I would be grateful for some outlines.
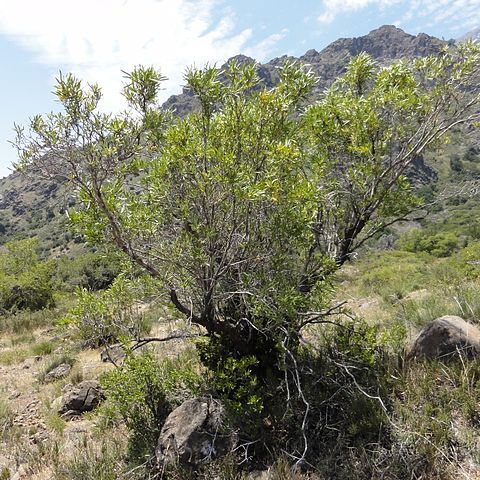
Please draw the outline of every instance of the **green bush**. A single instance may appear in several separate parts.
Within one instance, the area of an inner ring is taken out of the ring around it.
[[[7,243],[5,247],[6,251],[0,255],[0,311],[11,312],[22,310],[29,310],[34,311],[52,307],[54,303],[54,289],[52,281],[54,270],[54,263],[50,261],[40,261],[37,252],[38,243],[36,238]]]
[[[266,406],[268,387],[268,382],[262,381],[258,378],[260,363],[259,359],[253,355],[248,355],[241,357],[228,350],[228,345],[223,342],[221,337],[216,337],[204,342],[198,342],[197,347],[202,363],[209,368],[209,383],[211,391],[223,401],[229,413],[231,424],[241,424],[243,433],[253,437],[258,434],[261,426],[261,418]],[[265,374],[259,377],[265,379]]]
[[[65,257],[61,258],[58,263],[56,275],[58,280],[66,290],[71,290],[77,287],[85,288],[90,291],[95,291],[104,289],[110,286],[120,272],[120,263],[118,258],[95,252],[89,252],[80,255],[72,259]]]
[[[137,301],[146,298],[151,292],[151,286],[148,278],[141,277],[133,279],[121,275],[117,277],[109,288],[99,292],[95,292],[79,287],[76,292],[77,303],[70,311],[68,316],[64,319],[64,323],[75,326],[78,334],[84,345],[94,347],[119,341],[125,338],[137,338],[149,330],[151,326],[151,319],[139,312]]]
[[[437,257],[447,257],[451,255],[460,248],[460,240],[453,232],[445,232],[430,234],[422,229],[412,229],[401,236],[399,240],[399,247],[403,250],[416,253],[417,252],[425,252]]]
[[[197,395],[200,391],[201,377],[197,369],[198,364],[193,357],[189,358],[185,356],[174,359],[168,359],[161,362],[150,352],[144,352],[138,355],[129,355],[122,366],[102,376],[101,382],[107,393],[108,403],[115,408],[124,421],[131,434],[129,441],[129,451],[131,459],[143,462],[152,455],[162,426],[167,415],[177,406],[189,397]]]
[[[474,242],[459,251],[451,260],[449,266],[454,269],[460,272],[464,279],[475,279],[480,277],[480,242]]]

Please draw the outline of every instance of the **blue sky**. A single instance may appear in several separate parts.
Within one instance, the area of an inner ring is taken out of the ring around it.
[[[13,123],[25,124],[31,116],[57,108],[52,92],[58,71],[72,71],[87,81],[99,83],[105,91],[104,109],[115,110],[121,108],[121,70],[127,70],[138,64],[155,65],[169,78],[163,93],[164,98],[181,90],[183,71],[187,65],[221,62],[238,53],[245,53],[262,62],[284,54],[300,55],[310,48],[320,50],[337,38],[361,36],[384,24],[394,24],[412,34],[423,32],[445,39],[456,38],[480,25],[480,0],[256,0],[81,0],[0,0],[0,57],[3,65],[0,80],[0,177],[8,174],[16,153],[7,140],[13,139]]]

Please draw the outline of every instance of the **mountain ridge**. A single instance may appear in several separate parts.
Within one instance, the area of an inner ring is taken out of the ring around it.
[[[278,68],[288,60],[294,60],[308,65],[319,78],[311,99],[316,98],[340,75],[344,72],[349,60],[362,51],[369,53],[381,64],[386,64],[400,58],[411,58],[438,53],[447,42],[425,34],[411,35],[392,25],[384,25],[363,36],[352,38],[340,38],[319,51],[311,48],[298,58],[286,55],[274,58],[265,64],[258,63],[253,59],[242,54],[231,57],[242,63],[255,62],[259,77],[267,88],[271,88],[278,80]],[[65,195],[65,189],[60,185],[53,185],[41,179],[26,179],[15,172],[0,180],[0,244],[8,240],[38,235],[44,244],[44,249],[59,254],[64,250],[65,244],[73,240],[66,230],[64,212],[65,204],[61,200]],[[172,96],[163,104],[164,108],[171,108],[179,116],[185,116],[199,106],[192,92],[185,88],[182,93]],[[71,207],[72,199],[68,197],[68,202]]]

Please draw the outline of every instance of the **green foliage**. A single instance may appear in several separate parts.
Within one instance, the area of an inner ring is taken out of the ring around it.
[[[52,277],[54,272],[54,263],[40,261],[36,251],[38,242],[35,238],[5,244],[6,251],[0,255],[0,313],[28,310],[35,311],[54,306]]]
[[[476,279],[480,277],[480,242],[473,242],[458,252],[451,260],[449,264],[449,267],[459,272],[465,279]]]
[[[129,355],[122,366],[109,373],[104,374],[101,379],[102,384],[106,389],[108,401],[117,411],[124,421],[131,434],[129,442],[129,449],[132,459],[142,462],[151,456],[156,444],[160,430],[166,417],[172,409],[191,396],[198,394],[202,381],[196,364],[193,358],[181,357],[174,359],[169,359],[159,362],[152,353],[145,352],[138,355]]]
[[[460,240],[454,233],[446,232],[431,234],[420,229],[411,229],[400,237],[399,242],[399,247],[403,250],[410,252],[425,252],[437,257],[447,257],[451,255],[460,248]]]
[[[457,155],[453,155],[450,159],[450,167],[453,172],[461,172],[463,169],[463,165],[461,160],[459,156]]]
[[[86,289],[78,288],[76,292],[77,302],[63,322],[75,326],[79,336],[85,345],[97,346],[124,340],[128,343],[131,338],[136,339],[142,334],[149,330],[150,326],[148,320],[138,310],[137,301],[146,297],[154,291],[155,282],[148,278],[142,277],[131,279],[124,275],[117,277],[108,289],[98,292],[93,292]]]
[[[254,355],[244,356],[232,356],[232,351],[227,350],[231,347],[219,338],[196,343],[202,363],[210,368],[210,386],[215,395],[222,399],[228,410],[231,422],[235,424],[241,424],[243,432],[253,436],[260,429],[261,417],[264,412],[268,389],[265,382],[265,374],[259,371],[260,361]]]
[[[64,289],[71,290],[78,287],[93,291],[101,290],[109,287],[120,272],[120,263],[118,259],[111,256],[104,255],[97,252],[95,253],[89,252],[73,258],[61,257],[57,263],[56,275],[56,280],[59,281]]]
[[[480,49],[470,42],[437,56],[397,62],[381,68],[365,53],[353,58],[344,74],[313,106],[304,107],[316,80],[308,69],[287,62],[279,71],[279,83],[271,90],[262,87],[254,65],[240,65],[233,61],[222,71],[213,67],[187,70],[186,86],[198,101],[199,109],[182,119],[174,119],[156,104],[162,75],[150,68],[140,67],[128,75],[124,93],[130,110],[116,116],[98,112],[101,90],[95,85],[85,86],[71,74],[60,78],[55,92],[65,111],[32,119],[30,133],[17,129],[21,168],[65,177],[79,189],[79,204],[69,217],[91,243],[116,246],[144,274],[144,278],[120,276],[100,295],[80,289],[81,303],[71,315],[87,343],[92,345],[118,339],[139,340],[140,320],[131,312],[135,299],[149,292],[168,299],[183,316],[206,330],[210,341],[200,350],[204,363],[212,372],[214,386],[237,414],[265,415],[275,435],[302,460],[307,449],[305,430],[319,438],[319,422],[310,425],[306,418],[333,418],[333,432],[345,432],[345,440],[374,441],[383,419],[377,396],[384,393],[384,379],[376,332],[364,324],[338,327],[323,351],[311,355],[302,345],[302,330],[324,316],[322,311],[331,302],[333,275],[363,244],[420,204],[406,176],[416,158],[451,128],[478,116],[475,98]],[[131,447],[137,456],[147,453],[170,404],[161,369],[151,356],[132,357],[105,382],[133,434]],[[418,286],[424,275],[418,264],[398,267],[398,275],[407,278],[392,292],[397,300]],[[438,256],[447,255],[459,247],[457,237],[437,234],[422,243],[421,250]],[[392,272],[392,265],[382,265],[366,279],[366,288],[371,288]],[[312,371],[322,372],[321,379],[307,380]],[[294,434],[285,436],[287,422]]]

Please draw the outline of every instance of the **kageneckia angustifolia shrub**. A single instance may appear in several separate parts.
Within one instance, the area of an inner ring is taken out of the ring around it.
[[[480,119],[477,76],[480,63],[480,48],[467,42],[433,56],[380,66],[365,52],[352,59],[343,75],[310,107],[305,106],[317,79],[307,68],[287,62],[278,72],[279,83],[272,88],[264,88],[254,65],[232,61],[222,70],[211,66],[186,71],[186,86],[196,99],[199,109],[179,120],[157,103],[163,77],[153,68],[139,67],[127,74],[123,94],[128,104],[125,112],[113,116],[99,110],[102,92],[97,84],[84,85],[73,75],[59,76],[55,92],[64,110],[32,119],[29,132],[18,126],[19,166],[29,172],[64,178],[72,183],[80,199],[70,217],[91,243],[113,246],[155,282],[156,289],[182,316],[206,331],[216,353],[234,358],[234,365],[225,358],[208,366],[235,377],[242,370],[262,387],[269,386],[288,407],[294,391],[301,396],[296,374],[303,330],[320,318],[331,300],[333,273],[372,237],[420,205],[406,176],[415,159],[452,127]],[[87,324],[97,339],[107,340],[111,329],[132,317],[117,318],[91,305],[92,318],[100,318],[107,327],[95,332],[95,322]],[[279,415],[272,405],[273,426],[281,433],[284,411]],[[303,460],[307,453],[306,444],[292,454]],[[129,336],[134,341],[138,328]],[[307,399],[302,412],[308,413]],[[137,188],[130,189],[133,177]]]

